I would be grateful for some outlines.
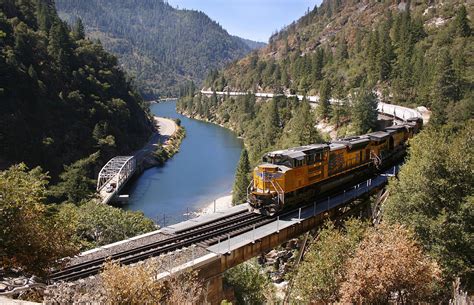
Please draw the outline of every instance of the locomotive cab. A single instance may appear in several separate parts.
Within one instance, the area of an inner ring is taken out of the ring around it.
[[[291,161],[283,155],[282,155],[277,152],[273,152],[265,155],[263,158],[264,163],[257,166],[253,172],[253,181],[251,184],[248,194],[248,201],[252,209],[263,212],[264,211],[269,214],[273,214],[279,210],[284,200],[283,194],[284,180],[284,173],[290,168],[285,165],[290,165]]]
[[[323,163],[327,157],[326,151],[329,149],[327,144],[315,144],[305,146],[292,148],[287,150],[276,151],[265,154],[263,158],[263,163],[256,167],[253,172],[253,181],[248,191],[248,202],[252,210],[255,210],[261,213],[272,215],[288,206],[287,202],[290,197],[294,199],[294,192],[307,186],[313,181],[321,179],[326,171]]]

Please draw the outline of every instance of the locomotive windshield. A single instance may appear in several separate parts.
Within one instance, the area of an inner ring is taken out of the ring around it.
[[[292,167],[292,164],[288,157],[280,155],[266,155],[263,157],[263,161],[269,163],[276,165],[283,165],[288,167]]]

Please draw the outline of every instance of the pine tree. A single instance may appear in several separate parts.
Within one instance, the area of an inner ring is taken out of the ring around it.
[[[378,41],[377,34],[376,32],[372,32],[369,36],[367,54],[367,60],[368,66],[370,73],[370,75],[372,79],[376,79],[377,78],[379,62],[378,57],[379,53],[380,54]]]
[[[265,117],[263,133],[263,138],[266,143],[266,147],[268,148],[274,145],[278,139],[280,126],[280,122],[277,101],[273,98],[269,105],[269,113]]]
[[[457,92],[458,90],[456,82],[456,77],[448,51],[442,49],[438,56],[436,69],[434,79],[432,86],[433,97],[432,108],[433,115],[431,121],[432,125],[441,125],[446,123],[447,119],[447,112],[446,112],[449,102],[457,100]]]
[[[75,23],[72,29],[72,35],[74,39],[74,40],[78,40],[85,39],[85,29],[82,21],[81,18],[77,18]]]
[[[50,29],[54,19],[51,7],[45,2],[47,1],[37,1],[37,20],[39,29],[45,32],[49,32],[49,28]]]
[[[324,57],[323,50],[319,48],[318,48],[315,53],[313,57],[312,66],[312,75],[313,81],[317,81],[321,80],[323,76],[322,73],[323,66],[324,62],[323,63]]]
[[[363,134],[375,129],[378,115],[377,108],[378,103],[375,95],[370,89],[364,86],[355,94],[355,97],[352,109],[352,123],[354,130],[357,134]]]
[[[215,107],[218,105],[218,100],[217,96],[216,91],[213,91],[213,93],[211,97],[211,104],[214,108]]]
[[[281,142],[281,146],[286,148],[316,143],[321,141],[321,137],[315,126],[316,125],[314,113],[311,111],[311,107],[305,97],[300,104],[294,116],[287,125],[284,132]]]
[[[72,44],[70,40],[68,31],[66,26],[63,22],[59,21],[54,24],[51,28],[49,34],[49,43],[47,48],[49,55],[55,59],[58,65],[60,70],[64,71],[68,70],[70,60],[72,56]]]
[[[247,188],[250,183],[249,175],[250,171],[250,166],[247,149],[246,151],[245,147],[242,151],[236,173],[233,189],[233,196],[232,201],[233,205],[241,204],[245,201],[247,193]]]
[[[462,37],[469,37],[471,33],[471,30],[469,25],[469,21],[467,17],[467,13],[466,9],[464,5],[461,5],[461,6],[458,11],[455,20],[456,34]]]
[[[391,40],[389,34],[391,23],[391,19],[386,22],[380,27],[378,35],[378,44],[379,48],[377,56],[378,66],[378,76],[381,81],[384,81],[388,79],[391,73],[392,67],[392,62],[395,57]]]
[[[340,60],[344,60],[348,58],[349,57],[348,50],[347,42],[345,38],[343,37],[339,43],[338,48],[338,57]]]
[[[328,80],[324,78],[324,80],[321,84],[321,86],[319,92],[319,103],[317,109],[317,113],[320,118],[324,119],[328,119],[330,114],[330,106],[331,90],[331,86]]]
[[[281,81],[281,85],[283,88],[287,88],[289,83],[289,79],[288,74],[286,68],[283,68],[282,70]]]

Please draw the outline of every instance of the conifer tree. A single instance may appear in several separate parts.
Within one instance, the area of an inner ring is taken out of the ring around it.
[[[438,56],[436,70],[435,72],[432,90],[433,94],[432,109],[433,114],[430,122],[434,125],[441,125],[446,123],[447,117],[446,109],[449,103],[449,102],[457,100],[457,92],[458,90],[456,82],[456,78],[451,59],[448,52],[442,49]]]
[[[49,28],[50,29],[54,19],[51,8],[46,1],[37,1],[37,21],[39,29],[45,32],[49,32]]]
[[[320,118],[324,119],[328,119],[330,114],[330,105],[331,91],[331,87],[329,81],[325,78],[321,85],[319,93],[319,103],[317,109],[317,113]]]
[[[53,57],[56,61],[59,66],[60,70],[64,71],[68,70],[69,64],[72,54],[72,46],[66,26],[62,21],[57,21],[51,28],[49,34],[49,43],[47,48],[49,55]]]
[[[279,135],[280,121],[277,102],[274,98],[269,105],[269,113],[265,117],[263,135],[264,140],[266,143],[266,147],[270,147],[274,145]]]
[[[233,189],[233,194],[232,201],[233,205],[241,204],[245,201],[247,193],[247,188],[250,182],[249,175],[250,170],[250,166],[247,149],[246,151],[245,147],[242,151],[236,173]]]
[[[324,62],[323,61],[323,50],[319,48],[318,48],[315,53],[313,57],[312,66],[312,76],[313,80],[318,81],[322,79],[322,71]]]
[[[389,35],[390,25],[390,21],[386,21],[380,28],[378,35],[378,42],[379,48],[377,56],[378,66],[378,76],[381,81],[384,81],[388,79],[391,73],[392,67],[392,62],[395,56],[393,50],[391,39]]]
[[[295,115],[290,121],[286,127],[282,138],[280,146],[285,148],[298,146],[310,144],[315,143],[321,141],[321,137],[315,126],[316,125],[314,113],[311,111],[311,107],[305,97],[301,103],[296,111]]]
[[[339,43],[338,48],[338,56],[340,60],[343,60],[348,58],[349,57],[348,50],[347,42],[345,38],[343,37]]]
[[[368,132],[376,127],[377,117],[378,116],[377,107],[378,103],[375,95],[367,86],[363,86],[355,95],[354,101],[352,109],[352,123],[356,134],[363,134]]]
[[[372,32],[369,36],[367,54],[367,60],[371,78],[372,77],[375,78],[377,77],[379,61],[378,58],[379,53],[380,55],[379,49],[379,45],[376,32]]]
[[[74,39],[74,40],[78,40],[85,39],[85,29],[82,21],[81,18],[77,18],[72,30],[72,35]]]
[[[456,34],[462,37],[469,37],[471,33],[471,30],[469,25],[469,21],[467,17],[467,14],[466,7],[462,4],[458,11],[455,20]]]
[[[281,81],[281,85],[283,88],[287,88],[289,83],[289,79],[288,74],[286,68],[284,68],[283,70],[282,68]]]
[[[216,106],[218,105],[218,100],[217,95],[215,91],[213,91],[213,93],[211,97],[211,105],[215,107]]]

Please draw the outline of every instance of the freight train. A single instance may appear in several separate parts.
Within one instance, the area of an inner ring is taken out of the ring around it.
[[[316,198],[348,183],[353,182],[374,174],[402,159],[406,153],[407,141],[417,133],[422,126],[422,120],[415,118],[407,121],[403,124],[389,127],[384,130],[358,136],[346,138],[323,144],[314,144],[266,153],[263,157],[263,163],[257,166],[253,172],[253,180],[249,186],[247,193],[247,199],[250,211],[268,215],[274,215],[295,206],[311,202]]]

